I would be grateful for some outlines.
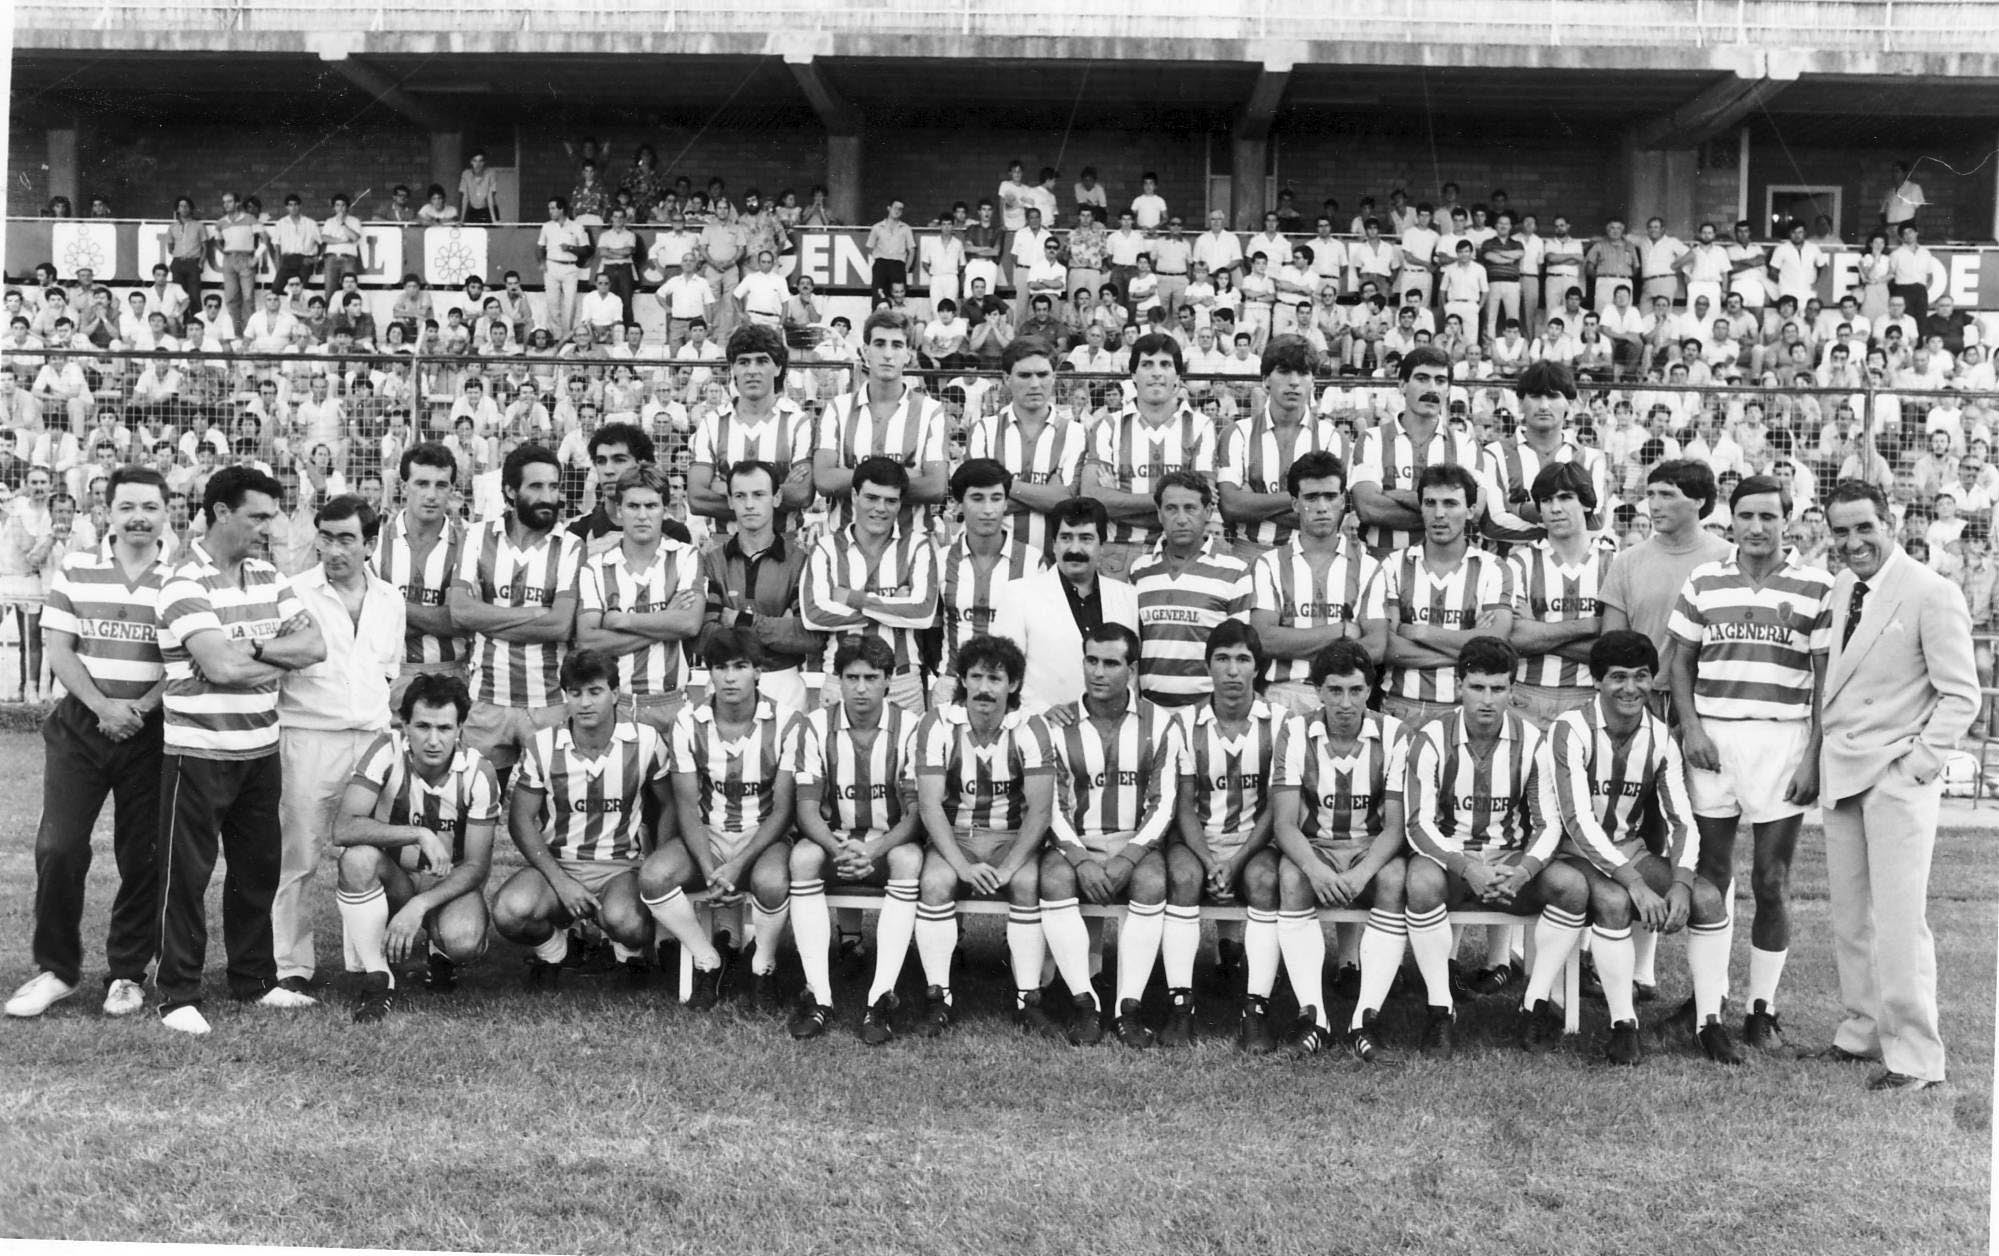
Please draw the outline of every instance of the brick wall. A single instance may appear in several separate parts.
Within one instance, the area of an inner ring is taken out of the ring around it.
[[[1593,230],[1607,212],[1619,207],[1617,149],[1610,141],[1571,141],[1559,144],[1529,141],[1495,143],[1443,137],[1433,149],[1427,138],[1405,137],[1367,129],[1330,127],[1306,131],[1281,131],[1272,143],[1279,184],[1295,190],[1299,208],[1310,217],[1328,195],[1339,199],[1343,215],[1352,216],[1362,195],[1372,195],[1385,212],[1389,191],[1401,186],[1413,202],[1438,200],[1443,182],[1456,181],[1464,204],[1483,202],[1494,188],[1505,190],[1514,209],[1537,213],[1540,229],[1547,232],[1553,212],[1568,214],[1578,234]]]
[[[41,213],[49,195],[45,164],[47,155],[46,130],[38,126],[24,126],[14,119],[9,124],[6,211],[9,216],[36,216]]]
[[[1857,244],[1880,219],[1880,203],[1890,190],[1891,164],[1898,160],[1910,162],[1927,201],[1916,220],[1928,243],[1953,239],[1988,240],[1992,233],[1993,176],[1990,164],[1977,168],[1991,150],[1988,130],[1983,139],[1925,149],[1941,160],[1916,161],[1917,154],[1898,149],[1854,148],[1786,148],[1773,139],[1758,139],[1752,144],[1750,176],[1750,217],[1760,219],[1769,185],[1826,185],[1844,190],[1840,229],[1844,238]],[[1970,173],[1957,175],[1952,168]]]

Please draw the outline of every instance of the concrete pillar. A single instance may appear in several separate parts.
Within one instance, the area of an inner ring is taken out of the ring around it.
[[[1233,227],[1238,230],[1260,230],[1267,207],[1266,188],[1269,157],[1269,143],[1267,139],[1245,139],[1238,136],[1231,139],[1231,216]]]
[[[1621,153],[1623,210],[1633,234],[1641,234],[1646,220],[1656,215],[1664,220],[1667,232],[1690,240],[1696,227],[1696,181],[1698,173],[1698,151],[1693,149],[1639,149],[1627,140]]]
[[[83,216],[88,209],[81,190],[81,124],[74,122],[66,126],[49,128],[46,135],[48,183],[44,202],[31,207],[31,214],[40,215],[46,207],[46,200],[58,195],[68,197],[77,216]]]
[[[455,130],[433,130],[430,134],[430,179],[445,189],[447,201],[456,204],[459,179],[465,165],[463,132]],[[423,200],[422,189],[412,198],[419,203]]]
[[[860,134],[835,135],[827,136],[827,177],[828,203],[836,220],[850,224],[869,224],[885,214],[884,206],[864,206],[862,194],[862,172],[863,138]]]

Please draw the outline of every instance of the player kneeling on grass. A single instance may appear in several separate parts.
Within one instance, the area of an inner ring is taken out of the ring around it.
[[[954,667],[961,704],[945,705],[925,716],[917,736],[919,810],[928,847],[923,860],[914,935],[927,986],[922,1033],[938,1035],[953,1021],[951,966],[958,939],[956,898],[964,892],[1009,898],[1007,938],[1015,989],[1014,1020],[1024,1028],[1052,1036],[1061,1034],[1042,1006],[1041,977],[1047,953],[1040,908],[1042,851],[1053,810],[1052,743],[1046,723],[1017,709],[1026,666],[1023,653],[1009,637],[975,636],[959,647]],[[892,1036],[893,975],[882,985],[890,960],[884,953],[879,962],[876,991],[863,1029],[863,1040],[877,1046]],[[1064,975],[1088,988],[1087,934],[1079,954],[1058,952]]]
[[[1310,1055],[1323,1049],[1331,1034],[1321,980],[1327,948],[1317,909],[1367,905],[1371,911],[1360,941],[1360,993],[1345,1040],[1350,1051],[1363,1063],[1390,1062],[1371,1026],[1402,963],[1407,935],[1403,912],[1407,860],[1404,855],[1405,741],[1401,724],[1394,717],[1366,709],[1378,676],[1377,669],[1358,639],[1327,644],[1311,661],[1310,677],[1322,707],[1306,719],[1292,721],[1280,736],[1273,780],[1274,837],[1281,851],[1279,939],[1283,960],[1300,1007],[1300,1019],[1287,1044],[1292,1055]]]
[[[397,711],[402,727],[380,735],[361,758],[345,792],[333,833],[338,855],[338,905],[349,969],[361,973],[356,1022],[380,1021],[394,1007],[396,966],[409,960],[420,934],[427,939],[427,987],[440,993],[454,987],[456,967],[479,957],[486,950],[489,914],[483,896],[499,809],[499,790],[491,765],[461,741],[462,725],[472,703],[464,680],[447,674],[418,673],[404,690]]]
[[[695,905],[735,903],[746,888],[753,894],[752,997],[759,1009],[773,1011],[781,1004],[773,977],[788,907],[790,844],[788,838],[794,817],[794,785],[803,726],[802,716],[759,695],[760,650],[750,629],[738,625],[711,632],[702,650],[710,677],[710,700],[683,709],[673,729],[669,753],[676,838],[662,841],[638,876],[644,907],[692,955],[697,978],[689,1005],[700,1010],[713,1007],[721,998],[726,962],[695,914]]]
[[[1614,630],[1592,645],[1589,664],[1599,695],[1590,706],[1561,715],[1552,725],[1539,757],[1538,774],[1543,809],[1560,828],[1559,858],[1543,874],[1544,881],[1566,868],[1586,879],[1595,961],[1613,1025],[1606,1054],[1613,1063],[1635,1065],[1643,1059],[1634,1002],[1633,921],[1658,934],[1689,927],[1687,954],[1698,1020],[1697,1041],[1711,1060],[1739,1064],[1742,1057],[1719,1018],[1729,947],[1721,894],[1696,874],[1699,841],[1683,773],[1682,754],[1664,721],[1650,714],[1647,703],[1660,660],[1650,638],[1631,630]],[[1566,879],[1546,895],[1550,904],[1536,930],[1536,954],[1523,1008],[1523,1040],[1530,1050],[1541,1051],[1559,1041],[1560,1029],[1546,1002],[1554,981],[1581,937],[1581,903]],[[1663,851],[1647,847],[1647,814],[1656,816]]]
[[[1094,904],[1129,904],[1119,932],[1115,1034],[1128,1047],[1145,1050],[1155,1039],[1141,1017],[1143,994],[1160,951],[1167,887],[1165,859],[1159,847],[1176,808],[1180,721],[1132,693],[1140,646],[1138,635],[1122,624],[1107,622],[1089,631],[1083,642],[1085,695],[1080,701],[1053,708],[1047,716],[1054,741],[1058,804],[1052,825],[1057,857],[1042,861],[1043,920],[1053,954],[1076,999],[1079,1029],[1086,983],[1071,974],[1078,960],[1073,941],[1057,944],[1057,932],[1086,939],[1076,902],[1078,890]],[[1087,942],[1080,960],[1087,974]]]
[[[1425,1056],[1447,1058],[1454,1052],[1456,1022],[1449,967],[1452,942],[1447,912],[1462,905],[1527,914],[1555,902],[1576,902],[1583,885],[1577,869],[1550,865],[1557,835],[1542,818],[1534,773],[1542,735],[1512,707],[1511,683],[1519,662],[1516,650],[1499,637],[1481,636],[1467,641],[1454,664],[1460,708],[1411,734],[1405,789],[1408,838],[1416,856],[1409,863],[1405,888],[1408,943],[1426,987],[1429,1013],[1420,1044]]]
[[[509,879],[494,896],[493,920],[502,937],[533,948],[525,973],[528,989],[554,990],[569,948],[569,925],[592,920],[609,940],[630,984],[641,985],[647,976],[642,955],[654,932],[639,897],[639,864],[654,841],[644,825],[648,798],[663,814],[668,780],[666,743],[649,725],[617,718],[616,660],[595,650],[576,650],[562,662],[558,682],[568,705],[565,723],[536,733],[523,754],[509,809],[510,834],[529,866]]]
[[[887,641],[870,635],[842,643],[833,660],[842,702],[807,713],[796,776],[796,822],[801,838],[790,849],[790,919],[806,985],[788,1029],[795,1039],[820,1036],[833,1018],[831,963],[832,921],[826,902],[826,884],[886,885],[887,897],[877,923],[877,969],[868,1004],[895,988],[913,933],[923,850],[918,838],[915,736],[919,719],[885,700],[896,662]]]
[[[1267,660],[1255,629],[1238,620],[1226,620],[1210,633],[1204,649],[1212,691],[1208,699],[1183,715],[1177,817],[1178,840],[1167,848],[1168,897],[1161,946],[1170,1007],[1159,1037],[1161,1046],[1190,1046],[1193,1034],[1193,971],[1200,940],[1200,905],[1204,893],[1220,905],[1246,901],[1248,920],[1243,936],[1245,985],[1238,1035],[1242,1048],[1259,1054],[1276,1046],[1268,1024],[1268,1006],[1279,962],[1278,914],[1278,851],[1270,845],[1272,815],[1269,800],[1277,743],[1290,717],[1259,697],[1257,682]]]

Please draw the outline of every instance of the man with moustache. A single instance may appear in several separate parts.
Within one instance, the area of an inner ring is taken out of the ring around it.
[[[1008,584],[996,597],[990,634],[1014,640],[1026,654],[1026,672],[1021,691],[1021,709],[1033,714],[1077,701],[1085,694],[1083,644],[1091,632],[1106,623],[1122,624],[1135,635],[1138,630],[1137,592],[1130,583],[1101,573],[1097,557],[1109,524],[1104,505],[1091,496],[1061,501],[1046,517],[1052,563]]]
[[[156,856],[161,776],[163,667],[157,636],[158,601],[164,570],[161,541],[166,529],[166,481],[153,469],[128,466],[114,471],[107,486],[112,540],[108,552],[86,551],[67,555],[49,588],[42,623],[51,670],[67,691],[45,723],[44,809],[36,840],[33,956],[37,971],[4,1005],[8,1017],[33,1018],[76,991],[82,976],[81,920],[93,829],[107,792],[114,800],[113,852],[119,876],[106,944],[108,970],[102,1010],[109,1016],[127,1016],[143,1007],[143,984],[154,953],[158,888]]]
[[[1443,421],[1452,379],[1452,363],[1443,351],[1425,346],[1408,352],[1399,365],[1404,412],[1367,434],[1351,471],[1351,495],[1362,526],[1361,535],[1371,556],[1379,560],[1412,544],[1425,524],[1417,483],[1425,468],[1453,463],[1475,476],[1482,463],[1475,436],[1453,430]],[[1475,489],[1468,504],[1475,517],[1480,504]]]
[[[1942,760],[1968,729],[1980,703],[1967,608],[1956,586],[1913,561],[1896,543],[1889,501],[1877,486],[1849,481],[1836,485],[1825,505],[1833,542],[1846,563],[1832,590],[1834,648],[1825,683],[1822,760],[1826,854],[1842,999],[1847,1014],[1824,1055],[1840,1061],[1879,1059],[1886,1067],[1869,1088],[1913,1095],[1943,1084],[1945,1052],[1938,1028],[1933,940],[1926,918],[1927,885],[1938,817]]]

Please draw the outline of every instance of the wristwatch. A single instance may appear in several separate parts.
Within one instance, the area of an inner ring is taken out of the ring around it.
[[[253,639],[251,650],[254,659],[259,662],[263,662],[263,643],[261,639]]]

